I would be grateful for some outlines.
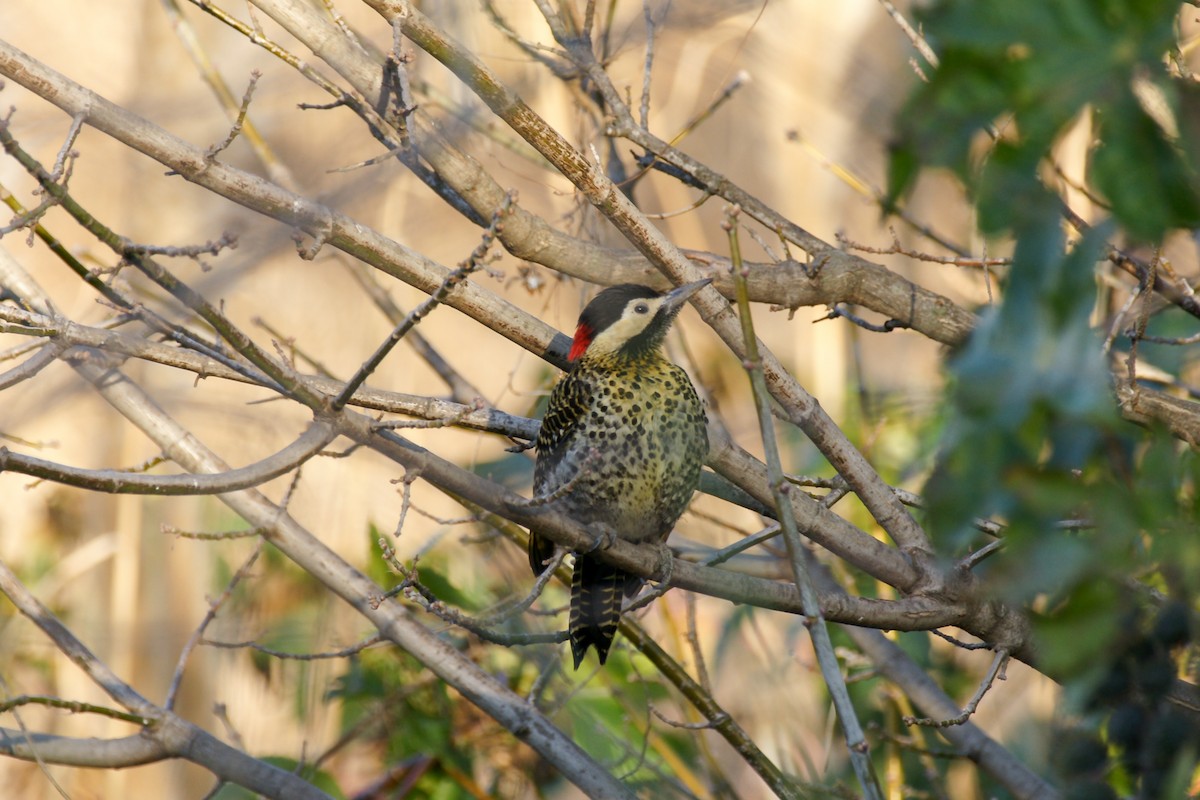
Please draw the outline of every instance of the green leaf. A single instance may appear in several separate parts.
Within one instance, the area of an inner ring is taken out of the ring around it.
[[[1034,618],[1033,629],[1039,655],[1039,664],[1047,673],[1062,676],[1076,676],[1091,671],[1098,680],[1100,672],[1107,669],[1110,646],[1118,634],[1121,610],[1116,591],[1111,583],[1096,581],[1082,585],[1054,612]]]
[[[1167,230],[1200,224],[1200,187],[1196,178],[1197,146],[1185,135],[1180,150],[1141,106],[1132,86],[1153,86],[1171,107],[1169,113],[1180,119],[1179,93],[1189,100],[1178,126],[1188,133],[1200,126],[1200,110],[1190,88],[1178,89],[1163,76],[1162,60],[1173,44],[1177,3],[1159,0],[1058,0],[1052,3],[1014,3],[997,0],[942,0],[920,15],[925,33],[941,56],[941,64],[928,83],[917,87],[902,113],[889,167],[889,203],[896,203],[914,186],[918,167],[945,167],[953,170],[975,198],[984,232],[1021,231],[1047,211],[1040,167],[1056,140],[1087,110],[1095,111],[1100,139],[1094,155],[1094,180],[1111,201],[1115,218],[1137,239],[1158,240]],[[992,147],[983,147],[994,134],[998,139]]]
[[[443,570],[445,566],[443,559],[430,559],[421,560],[418,571],[420,582],[426,587],[431,590],[436,597],[446,603],[473,612],[478,611],[490,604],[490,599],[475,593],[468,594],[457,587],[444,575]]]
[[[1092,175],[1096,184],[1112,205],[1113,213],[1135,238],[1149,242],[1159,241],[1170,229],[1200,226],[1200,188],[1194,164],[1188,163],[1183,152],[1170,142],[1158,124],[1147,115],[1131,92],[1123,92],[1120,100],[1098,113],[1099,131],[1102,142],[1093,156]]]
[[[398,580],[380,554],[379,542],[381,539],[390,540],[390,534],[386,534],[379,529],[375,523],[371,522],[368,526],[367,533],[366,554],[366,573],[378,586],[389,587]]]

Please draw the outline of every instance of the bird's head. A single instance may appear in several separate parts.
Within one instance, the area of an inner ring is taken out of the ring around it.
[[[687,300],[700,289],[709,284],[712,279],[706,279],[681,286],[669,292],[661,294],[646,286],[635,284],[622,284],[603,289],[581,312],[568,360],[575,362],[585,355],[592,357],[613,354],[632,356],[655,350],[660,346],[671,324]]]

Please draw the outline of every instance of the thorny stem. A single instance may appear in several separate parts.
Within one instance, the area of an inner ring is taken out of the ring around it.
[[[769,484],[791,562],[795,582],[800,593],[802,607],[818,663],[843,729],[852,766],[866,798],[870,800],[882,800],[882,792],[870,758],[869,748],[853,706],[821,611],[815,586],[805,563],[805,551],[798,531],[776,440],[768,390],[759,359],[757,341],[750,312],[750,306],[738,235],[738,209],[734,207],[727,212],[724,226],[728,233],[738,311],[747,355],[745,367],[750,379],[759,420]]]

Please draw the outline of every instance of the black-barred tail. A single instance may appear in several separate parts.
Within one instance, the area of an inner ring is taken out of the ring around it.
[[[586,555],[577,555],[573,575],[569,630],[575,669],[579,668],[589,646],[595,647],[600,664],[604,664],[617,629],[624,597],[637,591],[641,583],[639,578]]]

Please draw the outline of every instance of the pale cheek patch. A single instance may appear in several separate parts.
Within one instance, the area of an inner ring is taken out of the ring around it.
[[[613,352],[645,329],[653,318],[653,312],[650,313],[622,318],[597,335],[588,348],[588,353],[594,355],[601,355]]]
[[[586,351],[592,355],[602,355],[614,352],[631,339],[643,332],[654,318],[662,299],[639,299],[630,303],[623,313],[621,318],[593,338]],[[648,305],[648,312],[641,314],[633,311],[635,304],[644,303]]]

